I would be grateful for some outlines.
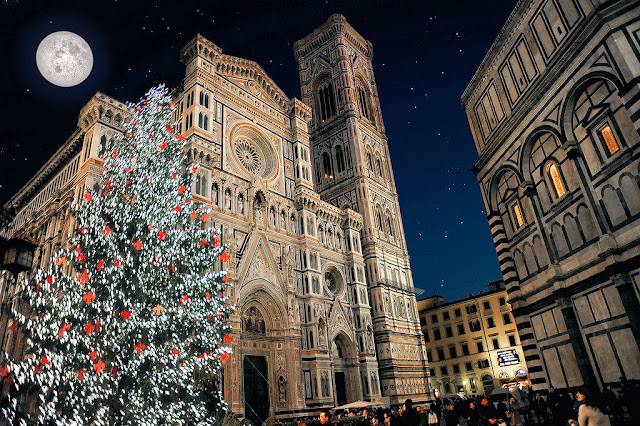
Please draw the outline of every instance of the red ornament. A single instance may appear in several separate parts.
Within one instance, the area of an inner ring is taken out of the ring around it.
[[[200,242],[201,249],[202,248],[204,248],[206,246],[207,242],[207,240],[203,238],[202,239]]]
[[[78,255],[76,260],[77,260],[78,263],[82,264],[86,258],[86,256],[82,253]]]
[[[224,336],[224,340],[226,344],[231,344],[232,340],[231,336],[227,334]]]
[[[79,245],[74,251],[78,253],[81,253],[82,251],[81,247]]]
[[[84,301],[89,305],[95,300],[96,296],[90,291],[88,293],[83,296]]]
[[[207,222],[209,218],[209,215],[206,213],[204,213],[201,218],[203,222]]]
[[[143,247],[143,242],[142,244],[140,240],[137,241],[137,242],[133,244],[134,248],[138,251]]]
[[[171,179],[174,180],[177,178],[176,175],[176,173],[172,171],[171,174]]]
[[[83,272],[79,277],[78,275],[78,281],[81,285],[85,285],[89,281],[87,269],[85,268]]]
[[[117,369],[115,366],[110,369],[110,373],[113,378],[116,378],[117,376]]]
[[[167,126],[165,127],[168,132],[175,132],[175,129],[169,125],[165,125]]]
[[[175,272],[176,268],[174,264],[172,263],[171,262],[170,267],[171,271],[174,272]]]
[[[174,356],[177,356],[179,353],[178,349],[174,347],[172,352]]]
[[[187,295],[183,296],[180,300],[183,306],[187,304],[189,301],[189,299]]]
[[[179,205],[177,205],[173,210],[177,213],[179,213],[182,209],[183,208]]]
[[[208,292],[205,297],[206,300],[210,300],[211,296],[210,292],[209,294]]]
[[[207,354],[203,353],[197,357],[200,359],[204,359],[206,355]]]
[[[97,374],[101,374],[105,366],[104,362],[100,359],[99,360],[93,367],[95,371]]]
[[[12,334],[14,332],[17,325],[17,322],[13,322],[11,328],[11,330]]]
[[[88,202],[90,202],[92,199],[92,195],[88,192],[87,191],[84,195],[84,199]]]
[[[89,357],[92,362],[94,361],[95,357],[97,357],[97,351],[93,350],[89,353]]]
[[[66,323],[63,323],[62,327],[60,328],[58,334],[59,332],[59,338],[62,339],[64,335],[64,333],[70,329],[70,325]]]
[[[223,352],[220,356],[221,363],[224,364],[229,360],[230,356],[228,353],[224,352]]]
[[[122,263],[122,260],[120,259],[115,259],[114,264],[114,265],[117,269]]]
[[[55,281],[54,280],[53,276],[48,276],[47,278],[47,282],[50,284],[51,284]]]
[[[3,383],[5,388],[9,388],[13,382],[13,379],[11,375],[8,375],[4,378]]]
[[[139,355],[146,347],[147,346],[140,341],[134,346],[134,348]]]
[[[98,271],[101,271],[102,267],[103,269],[104,264],[105,263],[101,260],[97,263],[96,267]]]
[[[56,264],[58,267],[63,266],[66,262],[66,257],[61,257],[56,259]]]
[[[111,155],[115,160],[117,157],[117,153],[114,149],[114,151],[112,151]]]
[[[160,152],[167,148],[168,146],[166,142],[164,142],[158,146],[157,151]]]
[[[224,262],[226,263],[230,259],[230,255],[229,254],[225,252],[220,255],[220,259]]]
[[[153,132],[148,132],[148,139],[153,139]]]
[[[165,231],[160,231],[157,235],[157,239],[158,237],[159,241],[163,241],[163,240],[166,236],[167,234],[163,232]]]
[[[214,238],[214,246],[217,247],[220,245],[220,242],[218,238]]]
[[[101,322],[99,319],[98,321],[96,321],[95,326],[95,330],[98,334],[101,330]]]
[[[170,105],[170,108],[173,109],[176,107],[176,103],[172,102]]]
[[[120,313],[120,314],[124,322],[125,320],[125,322],[131,317],[131,313],[129,311],[125,310]]]
[[[40,365],[35,365],[34,368],[34,373],[37,374],[42,371],[42,366]]]
[[[198,165],[194,164],[193,164],[189,167],[189,171],[194,174],[196,173],[198,169]]]
[[[40,285],[41,287],[40,283],[37,283],[36,290],[36,294],[37,294],[39,293]]]
[[[124,169],[127,174],[128,174],[132,171],[131,170],[130,168],[126,168]]]
[[[178,189],[179,194],[183,194],[186,189],[187,188],[183,185],[181,185]]]
[[[79,380],[83,380],[87,372],[87,371],[83,369],[80,369],[75,372]]]
[[[95,329],[95,327],[93,323],[89,322],[84,328],[84,330],[87,335],[91,335],[91,334]]]
[[[194,211],[195,212],[191,212],[190,216],[192,220],[196,220],[195,219],[198,215],[198,213]]]
[[[112,231],[111,228],[107,225],[106,227],[105,225],[105,229],[104,227],[102,231],[107,237]]]
[[[180,135],[178,135],[177,138],[178,141],[183,141],[185,139],[184,136]]]
[[[229,278],[228,275],[225,275],[224,279],[225,283],[228,283],[229,282]]]
[[[5,364],[3,367],[0,367],[0,377],[6,377],[9,372],[9,369],[6,363]],[[174,350],[175,352],[175,349]]]

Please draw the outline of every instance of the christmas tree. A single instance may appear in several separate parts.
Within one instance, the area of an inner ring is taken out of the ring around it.
[[[32,306],[28,317],[13,311],[14,321],[26,330],[25,360],[11,361],[0,369],[6,387],[10,387],[9,406],[3,413],[11,421],[16,421],[19,392],[38,387],[38,423],[69,425],[110,424],[210,424],[225,407],[219,387],[214,384],[220,368],[229,357],[231,339],[223,322],[229,311],[223,292],[227,279],[225,271],[216,271],[230,259],[219,241],[217,231],[207,228],[208,211],[190,199],[191,183],[198,166],[186,164],[183,152],[184,138],[176,134],[171,122],[172,104],[166,89],[160,86],[149,91],[144,99],[131,107],[134,113],[124,132],[101,147],[104,164],[100,184],[82,192],[72,207],[75,219],[74,232],[68,247],[55,253],[47,270],[39,270],[31,280],[22,282],[24,299]]]

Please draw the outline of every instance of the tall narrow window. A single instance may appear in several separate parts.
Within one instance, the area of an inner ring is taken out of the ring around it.
[[[605,124],[605,125],[601,127],[598,131],[601,137],[604,142],[607,149],[608,155],[612,155],[617,152],[620,148],[618,143],[609,124]]]
[[[517,229],[521,228],[525,224],[524,217],[521,210],[519,202],[515,202],[511,207],[512,214],[515,227]]]
[[[559,169],[557,164],[551,162],[547,167],[547,174],[548,180],[551,185],[553,195],[555,199],[562,197],[566,192],[564,185],[561,178]]]
[[[328,80],[318,86],[318,104],[319,110],[318,119],[322,122],[336,114],[336,105],[335,98],[332,83]]]
[[[199,101],[201,102],[199,102],[201,106],[204,106],[204,93],[201,91],[199,95]]]
[[[344,155],[341,146],[337,146],[335,151],[336,153],[337,172],[340,173],[344,171],[345,169]]]
[[[369,120],[371,120],[371,115],[368,107],[367,96],[366,92],[365,91],[362,87],[358,86],[357,88],[358,96],[358,105],[362,115],[363,116]]]
[[[331,160],[327,152],[323,153],[323,160],[324,176],[325,180],[332,179],[333,177],[331,164]]]
[[[203,116],[202,112],[200,112],[198,118],[198,127],[203,128]]]

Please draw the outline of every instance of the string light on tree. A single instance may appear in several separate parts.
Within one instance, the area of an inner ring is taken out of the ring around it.
[[[22,389],[39,389],[38,423],[67,425],[154,424],[210,424],[226,407],[219,388],[214,383],[220,368],[229,358],[231,339],[223,322],[231,310],[224,297],[207,297],[211,294],[222,295],[227,284],[226,271],[216,271],[214,266],[218,257],[224,262],[230,258],[211,229],[200,230],[208,211],[190,200],[189,191],[197,165],[185,169],[184,138],[176,134],[171,122],[172,106],[166,88],[160,86],[150,90],[145,98],[130,108],[135,112],[125,131],[102,146],[103,176],[98,189],[85,191],[72,206],[76,226],[68,247],[56,253],[46,270],[39,270],[31,281],[22,281],[25,298],[32,308],[29,317],[13,310],[11,319],[26,330],[25,361],[10,360],[0,370],[5,387],[9,387],[9,406],[2,411],[10,422],[18,422],[18,398]]]

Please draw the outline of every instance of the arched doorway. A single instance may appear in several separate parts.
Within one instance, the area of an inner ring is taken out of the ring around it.
[[[356,401],[362,398],[362,394],[360,387],[360,378],[358,368],[357,352],[353,342],[347,335],[341,332],[332,340],[332,361],[334,377],[334,398],[337,406]]]

